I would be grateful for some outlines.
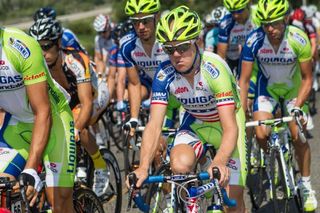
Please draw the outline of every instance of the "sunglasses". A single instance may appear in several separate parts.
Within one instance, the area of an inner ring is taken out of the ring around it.
[[[179,54],[181,54],[187,51],[191,46],[194,42],[195,41],[187,41],[185,42],[180,43],[177,45],[162,45],[164,52],[169,55],[173,55],[176,50]]]
[[[230,11],[231,14],[240,14],[246,9],[239,9],[241,10]]]
[[[56,43],[52,42],[48,43],[45,44],[41,45],[40,45],[42,50],[45,51],[47,51],[51,49]]]
[[[153,15],[148,15],[140,18],[134,17],[130,17],[131,22],[132,20],[133,25],[138,26],[141,22],[144,26],[145,25],[153,21],[154,19],[154,15],[152,14]]]
[[[277,27],[281,24],[284,23],[283,20],[280,20],[276,21],[268,23],[261,23],[261,25],[263,28],[267,28],[271,26],[272,28],[276,28]]]

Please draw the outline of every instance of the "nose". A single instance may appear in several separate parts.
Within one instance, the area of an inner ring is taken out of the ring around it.
[[[180,57],[181,55],[176,49],[172,55],[174,57]]]
[[[273,31],[273,27],[270,25],[267,26],[267,31],[271,33]]]
[[[145,27],[146,26],[142,23],[144,22],[139,22],[138,25],[138,29],[144,29]]]

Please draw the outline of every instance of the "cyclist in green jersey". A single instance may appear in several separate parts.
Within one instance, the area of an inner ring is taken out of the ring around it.
[[[94,172],[93,189],[97,196],[100,196],[104,194],[107,188],[108,174],[106,162],[103,158],[95,141],[88,129],[90,121],[93,116],[97,117],[100,111],[99,104],[97,102],[98,93],[105,92],[97,89],[97,79],[89,58],[86,54],[81,51],[70,48],[62,49],[61,45],[62,27],[58,21],[50,18],[45,18],[43,19],[39,19],[30,27],[30,33],[39,43],[43,51],[44,56],[49,69],[50,73],[57,82],[70,94],[71,98],[69,105],[72,109],[75,122],[75,133],[80,133],[81,144],[87,151],[92,158],[95,170]],[[99,102],[107,103],[107,100],[100,100]],[[81,173],[86,172],[80,170],[77,174]],[[85,174],[80,174],[81,176],[85,176]],[[107,104],[101,104],[105,106]]]
[[[299,113],[304,121],[307,121],[306,115],[303,109],[312,87],[312,58],[310,41],[305,33],[301,30],[288,24],[289,5],[288,1],[259,0],[256,16],[260,19],[261,27],[253,31],[249,36],[243,48],[242,55],[242,70],[239,84],[241,88],[241,99],[243,108],[246,109],[247,92],[252,71],[254,59],[258,64],[258,68],[257,81],[253,109],[253,116],[254,120],[263,120],[273,118],[279,105],[280,99],[284,99],[284,105],[286,109],[283,115]],[[304,143],[299,138],[297,125],[292,121],[289,126],[301,175],[301,180],[299,186],[302,193],[304,208],[305,211],[314,211],[317,207],[317,201],[310,182],[310,170],[311,154],[308,142]],[[256,136],[260,146],[267,151],[267,139],[270,133],[269,129],[262,126],[256,128]]]
[[[0,64],[1,68],[0,77],[0,106],[6,113],[4,123],[0,131],[0,176],[8,176],[12,179],[21,179],[27,187],[27,197],[31,200],[30,205],[34,205],[38,193],[41,189],[42,183],[36,171],[41,161],[46,171],[46,187],[47,197],[52,207],[54,212],[73,212],[72,192],[74,181],[74,175],[76,163],[74,124],[71,111],[65,96],[66,92],[51,78],[39,45],[35,40],[19,30],[8,28],[0,28],[1,48]]]
[[[180,174],[193,172],[196,162],[204,155],[205,143],[210,143],[218,150],[207,171],[212,175],[212,167],[218,167],[221,173],[220,185],[227,187],[230,197],[237,200],[237,207],[230,208],[227,212],[246,212],[243,197],[243,192],[246,179],[246,167],[245,158],[246,154],[245,139],[245,120],[244,113],[241,107],[237,85],[229,67],[223,59],[214,53],[208,52],[201,53],[196,42],[201,30],[201,22],[197,13],[184,6],[180,6],[161,18],[157,28],[157,39],[162,45],[163,50],[169,55],[169,59],[161,64],[156,73],[152,87],[151,112],[150,119],[143,134],[139,168],[133,172],[138,176],[137,187],[141,186],[148,174],[148,170],[158,146],[163,122],[170,98],[172,98],[181,103],[186,111],[181,125],[174,139],[173,147],[170,151],[170,165],[173,173]],[[196,204],[192,203],[188,208],[195,208]]]

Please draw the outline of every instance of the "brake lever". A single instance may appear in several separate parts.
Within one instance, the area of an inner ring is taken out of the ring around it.
[[[136,174],[132,172],[133,173],[128,174],[128,179],[130,186],[128,193],[128,199],[127,212],[131,210],[132,202],[134,191],[136,189],[136,185],[137,179]]]

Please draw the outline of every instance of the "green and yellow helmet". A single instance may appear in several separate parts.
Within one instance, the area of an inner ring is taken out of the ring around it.
[[[161,43],[172,41],[185,41],[194,39],[198,37],[200,33],[202,28],[201,21],[199,16],[196,12],[191,10],[185,6],[181,6],[172,10],[167,14],[161,18],[157,26],[156,39]]]
[[[287,0],[259,0],[256,13],[256,17],[260,20],[261,23],[272,22],[280,20],[285,18],[284,17],[288,14],[289,8],[289,4]]]
[[[125,11],[126,15],[131,16],[136,15],[134,14],[142,13],[149,14],[158,12],[160,9],[160,0],[127,0],[125,8]]]
[[[243,9],[247,6],[250,0],[223,0],[223,3],[226,8],[230,11],[235,11]]]

